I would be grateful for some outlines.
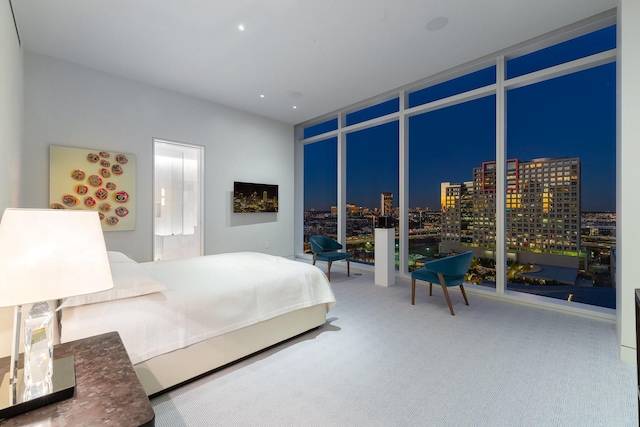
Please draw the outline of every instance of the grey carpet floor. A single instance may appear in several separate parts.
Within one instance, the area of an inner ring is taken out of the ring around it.
[[[465,306],[460,292],[450,292],[456,316],[450,316],[442,291],[434,287],[434,297],[428,297],[428,286],[419,284],[415,306],[410,305],[410,284],[403,280],[388,288],[375,285],[371,273],[347,276],[339,267],[334,267],[332,285],[338,301],[324,326],[152,400],[158,426],[598,426],[638,426],[635,365],[620,362],[614,324],[606,322],[470,294],[470,307]]]

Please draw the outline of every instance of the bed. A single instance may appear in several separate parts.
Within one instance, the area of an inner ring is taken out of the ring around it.
[[[108,252],[115,288],[108,291],[64,299],[60,306],[60,342],[66,342],[112,331],[118,331],[147,395],[151,396],[249,355],[324,324],[327,312],[335,305],[335,298],[324,272],[311,265],[261,253],[241,252],[166,261],[138,263],[119,252]]]

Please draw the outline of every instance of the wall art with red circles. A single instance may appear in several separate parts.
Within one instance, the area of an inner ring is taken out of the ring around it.
[[[123,231],[135,229],[136,155],[113,151],[96,149],[84,149],[51,145],[50,150],[50,194],[49,207],[55,209],[79,209],[97,211],[104,231]]]

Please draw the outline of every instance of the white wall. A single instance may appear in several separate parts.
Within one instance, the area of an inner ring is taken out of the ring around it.
[[[293,238],[294,147],[292,126],[197,99],[111,75],[31,52],[25,52],[24,64],[25,72],[25,167],[22,175],[23,183],[23,207],[47,207],[49,202],[48,174],[49,144],[130,153],[137,155],[136,212],[136,231],[105,232],[108,249],[122,251],[138,261],[152,260],[153,170],[152,154],[154,137],[197,145],[205,146],[205,254],[249,250],[288,256],[294,256]],[[274,184],[279,184],[279,212],[275,214],[233,214],[231,200],[234,180]]]
[[[19,44],[10,6],[8,1],[1,1],[0,6],[0,216],[6,207],[19,207],[22,130],[23,110],[23,54]],[[0,325],[9,325],[0,329],[0,356],[9,355],[12,338],[13,308],[1,308],[0,313]]]
[[[635,310],[634,301],[636,288],[640,288],[640,276],[637,265],[640,254],[640,169],[638,165],[640,158],[640,65],[640,3],[636,0],[619,0],[618,14],[617,111],[618,130],[617,135],[617,229],[625,234],[619,232],[617,238],[617,260],[616,264],[617,284],[617,330],[622,360],[635,363],[636,352],[635,325]]]
[[[20,175],[22,131],[23,96],[23,54],[20,47],[11,11],[9,1],[2,1],[0,5],[0,156],[0,214],[8,207],[16,207],[19,203],[20,185],[19,181]]]

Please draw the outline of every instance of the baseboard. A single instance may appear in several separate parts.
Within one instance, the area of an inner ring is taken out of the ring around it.
[[[634,365],[636,365],[637,361],[636,356],[636,350],[637,349],[624,346],[620,346],[620,358],[623,362],[630,363]]]

